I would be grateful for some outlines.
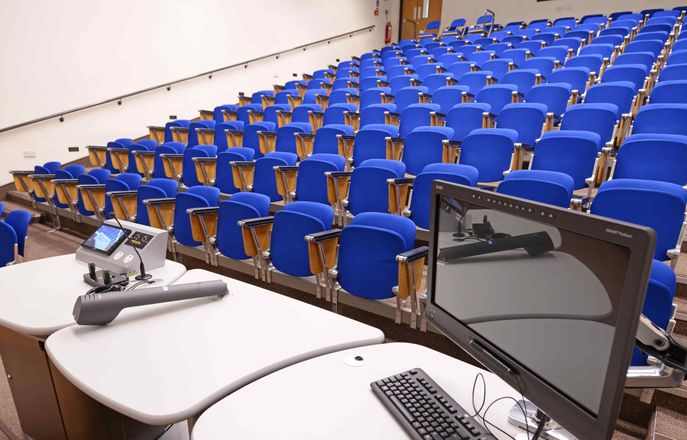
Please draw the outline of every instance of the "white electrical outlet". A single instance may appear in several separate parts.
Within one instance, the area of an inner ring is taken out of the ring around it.
[[[26,158],[36,158],[36,152],[32,150],[24,150],[23,153],[23,157]]]

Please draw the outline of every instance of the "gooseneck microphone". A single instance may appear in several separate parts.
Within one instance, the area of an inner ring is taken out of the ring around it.
[[[135,245],[129,244],[133,249],[139,259],[140,265],[140,274],[135,277],[135,280],[140,281],[144,281],[148,280],[152,278],[152,274],[146,274],[143,260],[138,250]],[[115,220],[119,227],[123,230],[126,235],[126,242],[129,243],[129,234],[125,228],[124,228],[119,220],[116,216],[114,212],[110,213],[110,217]]]
[[[112,292],[105,294],[90,294],[78,296],[74,306],[73,317],[78,325],[104,325],[112,322],[124,308],[138,306],[215,296],[222,298],[228,294],[228,290],[225,280],[213,280],[200,282],[142,289],[141,290]]]

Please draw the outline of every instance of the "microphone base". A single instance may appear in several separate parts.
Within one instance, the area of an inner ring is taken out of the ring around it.
[[[138,281],[145,281],[151,279],[152,279],[152,275],[147,273],[148,274],[141,274],[137,275],[134,279]]]

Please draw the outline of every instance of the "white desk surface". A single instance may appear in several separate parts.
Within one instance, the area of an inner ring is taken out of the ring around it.
[[[202,270],[190,270],[174,284],[222,278],[228,283],[230,294],[222,299],[200,299],[126,309],[108,326],[72,326],[57,332],[48,338],[46,345],[49,358],[72,383],[94,399],[121,413],[144,423],[159,425],[177,422],[195,416],[214,403],[241,387],[274,371],[316,356],[353,347],[382,343],[384,336],[380,330],[328,311],[255,286]]]
[[[23,334],[40,337],[48,335],[60,329],[74,324],[72,313],[76,298],[92,288],[83,281],[83,274],[88,272],[88,264],[75,260],[75,253],[37,260],[0,268],[0,325]],[[168,260],[164,267],[149,271],[158,282],[152,285],[166,285],[175,281],[186,272],[185,266]]]
[[[473,413],[471,400],[473,382],[478,371],[483,373],[486,383],[486,407],[499,397],[510,396],[517,398],[517,392],[491,373],[422,346],[403,343],[393,343],[346,350],[311,359],[276,372],[245,387],[220,401],[203,413],[196,423],[192,435],[192,440],[231,439],[350,439],[402,439],[408,437],[402,427],[372,392],[369,383],[414,368],[422,368],[469,413]],[[508,398],[493,405],[486,418],[511,435],[525,431],[507,423],[507,415],[514,402]],[[362,366],[349,366],[345,361],[359,355],[364,359]],[[498,439],[507,438],[496,430],[492,429]]]

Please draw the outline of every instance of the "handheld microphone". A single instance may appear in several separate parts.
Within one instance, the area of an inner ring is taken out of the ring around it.
[[[140,265],[140,274],[135,277],[135,280],[140,281],[144,281],[148,280],[152,278],[152,274],[146,274],[143,260],[138,250],[134,244],[130,244],[139,259]],[[124,232],[126,235],[126,242],[129,243],[129,234],[116,216],[114,212],[110,213],[110,218],[114,219],[118,225]]]
[[[536,256],[553,250],[555,247],[551,238],[546,231],[533,233],[510,237],[506,237],[474,243],[455,246],[441,249],[438,255],[438,260],[448,263],[454,263],[458,259],[516,249],[523,248],[531,256]]]
[[[227,284],[222,280],[208,281],[144,289],[133,292],[127,291],[112,292],[104,295],[98,294],[82,295],[77,298],[73,311],[73,317],[78,325],[104,325],[112,322],[124,308],[138,306],[215,296],[222,298],[228,294]]]

